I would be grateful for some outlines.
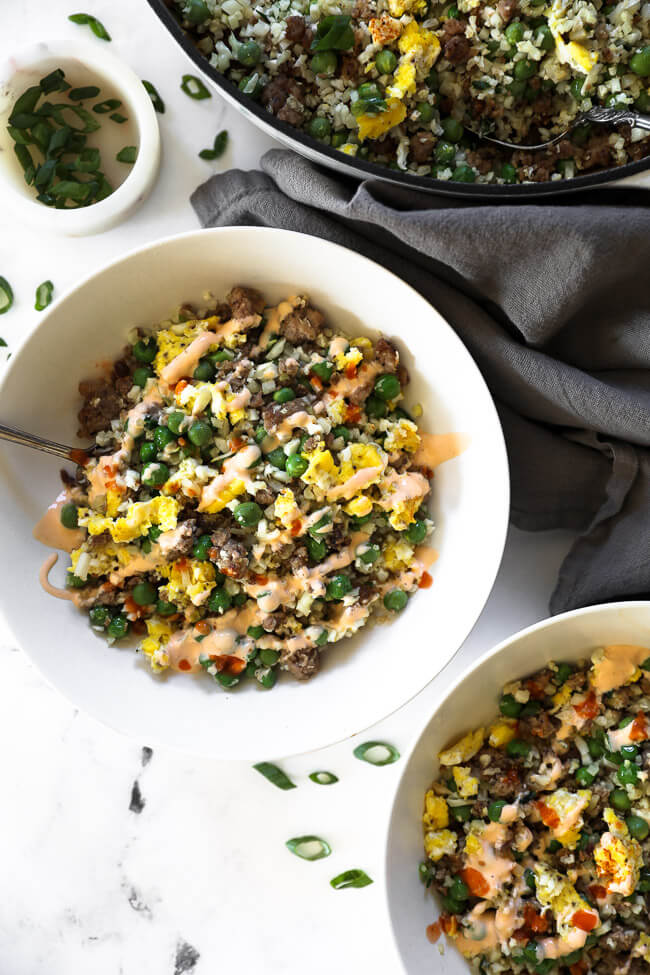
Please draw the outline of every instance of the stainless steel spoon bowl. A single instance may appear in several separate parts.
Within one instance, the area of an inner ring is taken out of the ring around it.
[[[587,111],[579,114],[574,120],[570,127],[550,140],[537,144],[530,145],[513,143],[495,138],[486,132],[467,129],[480,139],[511,150],[537,151],[546,149],[558,143],[565,138],[576,128],[586,123],[614,125],[626,124],[650,131],[650,116],[638,112],[632,109],[618,109],[603,107],[593,107]]]

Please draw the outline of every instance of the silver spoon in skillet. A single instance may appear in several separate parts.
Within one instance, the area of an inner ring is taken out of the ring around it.
[[[97,457],[110,452],[115,448],[110,447],[106,448],[93,444],[85,448],[74,448],[0,424],[0,439],[16,444],[33,448],[62,458],[83,466],[92,457]]]
[[[488,134],[468,128],[469,131],[480,139],[497,145],[501,147],[515,150],[532,151],[544,150],[558,143],[565,138],[576,128],[586,123],[591,123],[612,125],[627,124],[650,131],[650,116],[631,109],[617,109],[597,106],[579,114],[568,129],[546,142],[530,145],[518,144],[498,139]]]

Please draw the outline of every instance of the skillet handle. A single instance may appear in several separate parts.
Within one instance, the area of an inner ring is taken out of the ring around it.
[[[650,131],[650,115],[645,114],[638,112],[634,112],[635,119],[633,125],[637,127],[645,130]]]

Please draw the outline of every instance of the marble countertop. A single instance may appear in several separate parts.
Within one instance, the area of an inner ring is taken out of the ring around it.
[[[356,739],[282,763],[299,787],[286,793],[273,788],[247,764],[193,759],[121,737],[71,707],[43,681],[3,627],[1,633],[0,736],[5,787],[0,810],[0,842],[4,879],[0,905],[0,972],[4,975],[124,975],[232,972],[324,975],[368,971],[381,975],[400,971],[383,908],[383,837],[391,794],[401,765],[373,768],[352,758]],[[80,240],[48,238],[18,226],[0,236],[0,273],[11,282],[17,299],[14,309],[0,321],[0,333],[12,351],[38,321],[33,302],[34,287],[49,277],[60,294],[98,266],[147,242],[197,226],[187,197],[217,167],[254,168],[261,154],[274,143],[214,95],[210,101],[190,102],[178,87],[181,75],[191,69],[142,0],[86,0],[83,9],[99,17],[111,31],[114,52],[157,86],[168,107],[161,119],[163,162],[159,181],[145,205],[126,223],[105,234]],[[391,741],[403,754],[450,682],[478,655],[512,632],[544,617],[557,570],[571,541],[567,533],[527,535],[511,529],[497,583],[477,626],[448,668],[412,702],[362,736]],[[78,36],[66,17],[76,9],[63,0],[13,0],[0,11],[0,30],[5,54],[46,38]],[[332,857],[311,864],[288,854],[285,839],[307,833],[323,835],[333,847]],[[362,867],[375,881],[361,890],[333,891],[329,878],[349,867]],[[230,149],[218,163],[205,163],[196,155],[224,127],[230,132]],[[335,772],[341,781],[329,789],[312,784],[307,775],[319,767]],[[267,759],[261,734],[259,760]]]

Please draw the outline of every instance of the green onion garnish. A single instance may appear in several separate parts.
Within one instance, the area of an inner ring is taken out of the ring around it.
[[[36,290],[35,299],[35,308],[38,312],[43,310],[52,302],[52,295],[54,288],[52,281],[48,280],[39,285]]]
[[[122,106],[121,100],[115,98],[111,98],[95,104],[92,110],[98,114],[107,114]]]
[[[342,889],[350,887],[359,888],[367,886],[374,882],[362,869],[355,868],[343,872],[335,877],[330,881],[330,885],[335,889]]]
[[[328,785],[333,784],[339,781],[338,777],[332,773],[327,771],[317,771],[309,774],[309,779],[317,784],[324,785]]]
[[[117,153],[116,156],[117,161],[131,164],[135,162],[137,157],[137,146],[126,146]]]
[[[195,76],[186,73],[182,78],[182,82],[180,86],[184,93],[196,100],[202,100],[213,97],[201,80]]]
[[[69,90],[68,97],[74,101],[81,101],[87,99],[96,97],[101,92],[98,86],[86,86]]]
[[[95,17],[86,13],[78,13],[69,16],[68,19],[72,22],[79,25],[89,26],[95,36],[109,42],[111,38],[103,24]]]
[[[314,861],[329,856],[332,851],[328,843],[319,837],[311,835],[296,837],[286,841],[287,848],[295,855],[303,859],[310,861]]]
[[[122,124],[127,121],[127,117],[118,112],[115,112],[109,116],[111,120],[119,124]]]
[[[4,277],[0,276],[0,314],[5,314],[12,306],[14,298],[12,289],[8,282]]]
[[[218,158],[223,155],[228,143],[228,134],[227,130],[222,130],[215,138],[212,149],[204,149],[199,152],[199,157],[206,160],[213,160]]]
[[[384,766],[395,762],[400,758],[400,754],[395,747],[384,742],[372,741],[362,744],[356,747],[353,753],[355,757],[376,766]]]
[[[5,338],[0,337],[0,347],[4,347],[5,349],[7,346],[7,342],[3,339]]]
[[[41,79],[39,85],[43,93],[47,94],[53,91],[64,91],[69,89],[70,85],[66,82],[63,70],[58,67],[48,75]]]
[[[154,85],[150,82],[144,79],[142,82],[152,101],[155,111],[161,114],[165,113],[165,105]]]
[[[253,768],[270,781],[273,785],[285,791],[297,787],[279,767],[271,763],[264,762],[253,765]]]

